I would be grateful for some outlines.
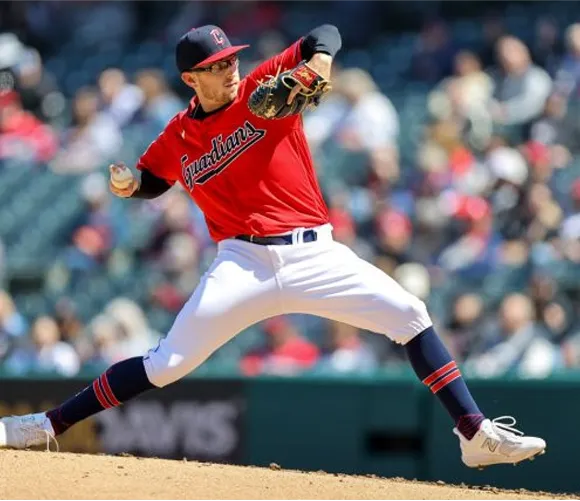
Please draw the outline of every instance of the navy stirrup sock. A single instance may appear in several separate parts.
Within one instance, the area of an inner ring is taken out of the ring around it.
[[[50,420],[54,430],[57,435],[61,434],[74,424],[105,409],[115,407],[136,396],[155,387],[147,377],[142,357],[135,357],[120,362],[112,366],[90,385],[58,407],[47,412],[47,416]]]
[[[430,327],[408,342],[405,346],[408,357],[414,370],[423,383],[438,397],[453,419],[460,433],[467,439],[471,439],[477,432],[481,423],[485,418],[476,404],[467,387],[456,364],[432,327]]]

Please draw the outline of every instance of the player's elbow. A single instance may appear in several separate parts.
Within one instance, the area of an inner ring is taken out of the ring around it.
[[[303,58],[309,60],[315,53],[322,52],[330,54],[333,58],[342,46],[342,41],[341,36],[337,27],[330,24],[324,24],[315,28],[304,37],[301,48]]]
[[[328,34],[328,36],[332,38],[337,46],[340,48],[342,45],[342,40],[341,35],[339,30],[335,25],[329,24],[325,24],[321,26]]]
[[[321,28],[337,37],[341,37],[340,33],[338,29],[335,25],[327,23],[320,26],[320,28]]]

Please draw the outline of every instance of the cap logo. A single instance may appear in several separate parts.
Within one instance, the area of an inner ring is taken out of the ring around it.
[[[224,45],[225,42],[220,30],[216,29],[213,29],[210,33],[213,37],[216,44],[221,45],[219,46]]]

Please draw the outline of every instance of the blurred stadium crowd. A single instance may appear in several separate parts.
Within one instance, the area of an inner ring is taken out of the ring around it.
[[[332,95],[304,121],[337,238],[427,302],[439,332],[467,373],[482,376],[542,377],[580,367],[580,28],[571,3],[503,3],[477,16],[451,19],[436,16],[439,2],[429,2],[430,13],[415,31],[387,31],[378,26],[377,13],[393,4],[378,2],[311,2],[307,13],[303,2],[144,2],[54,1],[0,3],[0,304],[0,369],[2,373],[56,372],[68,376],[145,352],[165,333],[215,253],[200,213],[178,187],[153,202],[117,200],[107,190],[107,165],[119,159],[130,165],[190,97],[173,67],[173,45],[178,36],[192,26],[210,22],[222,26],[233,40],[247,40],[253,45],[242,58],[242,74],[318,24],[333,22],[343,31],[344,47],[337,60]],[[245,374],[362,373],[403,365],[403,352],[385,338],[311,316],[293,315],[269,320],[240,334],[211,358],[201,370],[235,370]],[[400,2],[398,10],[417,9],[425,3]]]

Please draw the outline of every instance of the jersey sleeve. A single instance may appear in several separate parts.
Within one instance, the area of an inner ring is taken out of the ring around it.
[[[251,72],[248,77],[253,83],[257,85],[258,81],[264,79],[269,75],[275,75],[280,67],[280,72],[293,68],[299,64],[302,60],[301,45],[302,39],[300,39],[282,52],[262,63]]]
[[[172,186],[179,180],[179,173],[175,169],[173,157],[171,153],[172,149],[170,145],[170,123],[167,128],[153,140],[137,162],[136,167],[140,172],[146,170],[155,176],[164,180]]]

